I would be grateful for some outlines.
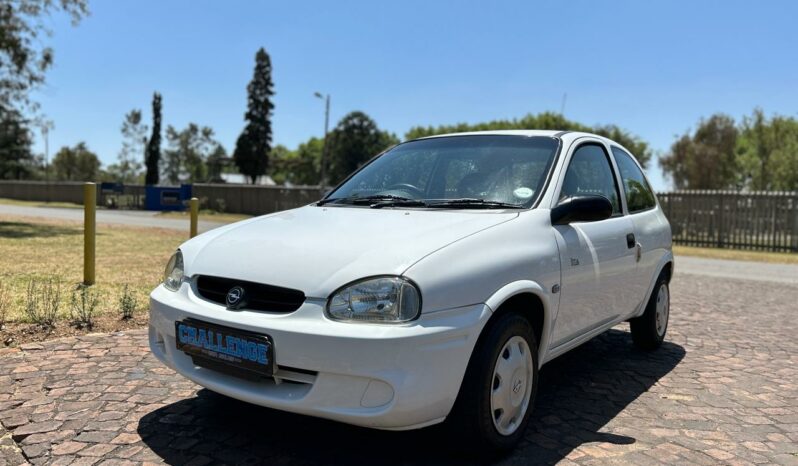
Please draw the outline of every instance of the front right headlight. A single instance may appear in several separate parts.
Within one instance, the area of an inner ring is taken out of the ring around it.
[[[177,250],[170,259],[165,269],[163,283],[166,288],[172,291],[177,291],[180,287],[183,281],[184,275],[184,264],[181,250]]]
[[[327,315],[334,320],[377,323],[403,323],[417,318],[420,312],[421,302],[420,292],[412,282],[401,277],[386,276],[367,279],[347,285],[336,292],[330,297],[327,306]]]

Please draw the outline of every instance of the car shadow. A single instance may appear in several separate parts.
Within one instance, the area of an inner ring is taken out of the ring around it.
[[[200,390],[196,396],[164,407],[146,415],[139,421],[138,434],[152,451],[169,464],[183,464],[201,455],[216,463],[239,464],[348,464],[482,464],[486,462],[472,456],[461,442],[441,426],[406,432],[388,432],[355,427],[330,421],[287,413],[251,405],[216,394],[208,390]],[[601,428],[678,364],[686,354],[683,347],[666,341],[659,350],[650,353],[634,350],[629,332],[613,329],[546,365],[541,372],[535,410],[523,443],[508,457],[496,461],[524,458],[528,464],[553,464],[584,443],[600,441],[621,444],[635,443],[635,438],[600,432]]]

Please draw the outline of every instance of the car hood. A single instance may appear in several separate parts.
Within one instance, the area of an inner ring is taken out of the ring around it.
[[[325,298],[336,289],[354,280],[376,275],[400,275],[418,260],[460,239],[518,217],[518,212],[508,211],[382,209],[308,206],[234,224],[201,235],[182,245],[187,275],[213,275],[302,290],[307,297]]]

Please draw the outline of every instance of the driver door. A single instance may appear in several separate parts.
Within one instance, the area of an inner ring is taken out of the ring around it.
[[[579,143],[571,153],[559,192],[558,201],[572,196],[601,195],[609,199],[613,206],[613,215],[608,219],[591,222],[574,222],[570,224],[553,226],[559,249],[561,265],[561,289],[560,304],[553,331],[552,341],[555,348],[629,314],[634,306],[628,288],[636,269],[636,261],[633,235],[631,248],[626,237],[634,232],[634,225],[628,217],[623,214],[615,171],[605,145],[599,141],[589,140]]]

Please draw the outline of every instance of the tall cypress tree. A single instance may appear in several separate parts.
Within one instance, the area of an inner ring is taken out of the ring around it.
[[[152,99],[153,121],[152,134],[147,144],[145,158],[146,171],[145,182],[148,185],[156,185],[159,181],[159,170],[161,138],[161,110],[162,106],[161,101],[161,95],[157,92],[155,92]]]
[[[265,174],[268,166],[272,140],[271,119],[272,112],[274,107],[271,98],[274,94],[271,73],[271,63],[270,58],[265,49],[261,48],[256,52],[254,77],[247,87],[248,95],[247,111],[245,115],[246,126],[237,140],[233,155],[234,161],[242,174],[248,176],[254,185],[258,176]]]

